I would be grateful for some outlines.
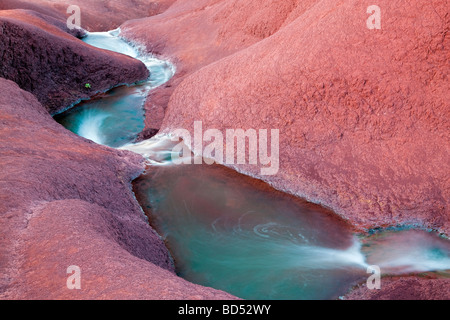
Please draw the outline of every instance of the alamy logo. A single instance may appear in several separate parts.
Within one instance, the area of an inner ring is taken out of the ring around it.
[[[367,283],[367,288],[370,290],[380,290],[381,288],[381,270],[379,266],[373,265],[374,266],[369,266],[366,273],[373,274],[368,278]]]
[[[72,15],[68,17],[67,22],[67,26],[70,30],[77,29],[81,28],[81,10],[79,6],[75,5],[70,5],[67,9],[67,14],[71,14]]]
[[[366,23],[368,29],[372,30],[377,29],[381,29],[381,10],[379,6],[375,5],[372,5],[367,8],[367,14],[371,14],[367,20]]]
[[[78,266],[72,265],[67,268],[67,274],[71,275],[67,278],[66,285],[69,290],[80,290],[81,288],[81,268]]]
[[[190,131],[183,129],[174,130],[172,141],[176,142],[181,138],[183,141],[176,145],[172,151],[172,161],[176,164],[200,164],[205,163],[209,165],[214,163],[230,165],[239,164],[259,165],[261,175],[276,175],[279,170],[279,129],[274,129],[270,130],[270,137],[268,129],[249,129],[245,131],[242,129],[229,129],[225,130],[225,137],[221,130],[215,129],[209,129],[203,133],[203,125],[201,121],[196,121],[194,124],[194,137],[192,138]],[[191,153],[192,151],[196,157],[192,160]],[[269,149],[269,137],[270,139],[270,152]],[[207,143],[206,147],[203,143]]]

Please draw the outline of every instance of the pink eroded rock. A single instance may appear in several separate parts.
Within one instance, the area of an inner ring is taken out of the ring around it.
[[[276,187],[328,206],[362,230],[373,227],[409,224],[437,229],[449,234],[449,126],[448,84],[449,64],[448,31],[450,18],[445,0],[421,1],[379,0],[382,16],[382,30],[370,30],[366,28],[367,8],[373,2],[353,0],[269,1],[258,0],[248,1],[214,0],[191,1],[179,0],[165,12],[151,18],[127,22],[123,27],[126,37],[145,43],[149,50],[172,60],[177,66],[177,76],[166,86],[159,89],[147,103],[159,114],[152,126],[162,125],[164,131],[180,128],[193,129],[193,121],[201,120],[205,130],[209,128],[275,128],[281,131],[281,169],[277,176],[261,177]],[[100,230],[114,230],[102,209],[107,202],[87,197],[104,184],[108,186],[116,178],[104,156],[98,157],[85,177],[78,166],[69,174],[83,174],[80,178],[61,181],[50,174],[69,165],[45,161],[49,154],[66,162],[79,152],[78,161],[84,161],[98,151],[80,152],[71,137],[61,150],[60,136],[45,134],[29,118],[18,120],[8,112],[1,115],[1,125],[8,124],[2,144],[8,165],[3,173],[13,172],[10,177],[0,179],[12,193],[2,192],[2,204],[8,214],[0,216],[5,230],[23,230],[24,212],[30,212],[32,232],[40,231],[53,212],[71,212],[71,206],[81,213],[78,221],[90,220],[89,212],[98,212],[99,234],[87,231],[94,247],[114,236]],[[355,292],[355,297],[372,298],[405,298],[413,296],[405,288],[411,286],[413,293],[423,299],[431,299],[448,290],[448,282],[438,280],[399,278],[388,282],[383,294]],[[16,244],[7,241],[17,238],[5,232],[2,241],[0,260],[5,276],[0,288],[10,288],[19,262],[42,251],[43,242],[24,248],[19,241],[34,236],[24,234]],[[77,183],[94,176],[99,167],[108,174],[96,187]],[[66,244],[83,237],[73,238],[57,229],[52,229],[52,234]],[[116,256],[117,241],[105,249],[105,257]],[[239,165],[239,170],[258,176],[259,168]],[[17,287],[8,291],[10,298],[26,291],[20,282]],[[171,293],[172,282],[157,294]],[[100,269],[97,264],[89,277],[94,280]],[[44,197],[33,206],[20,205],[22,197],[27,204]],[[56,263],[46,262],[47,270],[56,270]],[[22,154],[34,160],[21,165]],[[65,207],[57,201],[76,198]],[[170,103],[163,121],[160,112],[166,108],[170,97]],[[37,283],[31,272],[27,272],[30,283]],[[16,149],[10,149],[8,139],[17,144]],[[56,147],[42,149],[44,142]],[[117,192],[108,191],[115,202]],[[114,205],[104,210],[115,212]],[[135,258],[126,256],[128,263]],[[39,148],[30,149],[35,142]]]
[[[167,9],[176,0],[154,0],[152,1],[144,0],[60,0],[56,1],[52,0],[2,0],[0,4],[0,10],[17,9],[26,9],[31,10],[58,18],[62,16],[66,19],[72,14],[67,12],[69,6],[75,5],[80,8],[81,16],[81,27],[92,32],[107,31],[115,29],[128,20],[140,18],[159,14]]]
[[[218,60],[250,46],[273,34],[291,20],[293,15],[299,15],[318,0],[299,1],[295,0],[263,0],[243,1],[217,0],[183,1],[175,1],[172,6],[161,14],[146,18],[128,21],[121,26],[122,33],[126,38],[145,45],[149,52],[170,60],[175,64],[177,69],[174,77],[167,86],[163,86],[153,91],[146,103],[146,109],[149,115],[146,120],[146,127],[159,129],[162,121],[160,114],[161,110],[165,111],[170,97],[174,89],[186,76],[203,67]],[[152,116],[156,113],[156,119]]]
[[[213,299],[230,299],[234,297],[222,292],[191,284],[176,276],[167,250],[162,240],[149,225],[131,190],[131,180],[144,171],[143,159],[138,155],[97,145],[70,132],[54,121],[45,109],[32,94],[22,90],[13,82],[0,78],[0,168],[0,299],[188,299],[192,298]],[[68,290],[66,283],[68,277],[67,268],[73,265],[81,268],[81,290]]]

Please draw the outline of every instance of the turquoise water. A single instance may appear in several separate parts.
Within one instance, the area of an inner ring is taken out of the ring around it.
[[[260,181],[247,177],[221,166],[193,165],[182,166],[156,165],[149,167],[148,172],[134,182],[134,191],[139,201],[150,218],[151,223],[164,239],[173,256],[178,274],[191,282],[223,290],[245,299],[335,299],[344,294],[356,283],[366,281],[370,275],[366,269],[371,265],[379,265],[383,274],[404,274],[450,269],[450,242],[428,232],[411,230],[385,232],[366,238],[357,238],[349,226],[330,211],[273,189]]]
[[[144,129],[144,125],[145,113],[143,107],[145,100],[145,96],[142,89],[133,87],[124,87],[113,88],[106,97],[91,100],[81,103],[75,108],[55,116],[55,120],[71,131],[94,142],[112,147],[119,147],[134,140],[139,133]]]
[[[365,277],[366,264],[358,243],[347,225],[335,217],[331,212],[269,188],[262,183],[222,167],[220,166],[164,166],[151,168],[148,173],[137,180],[134,185],[134,190],[140,203],[150,216],[151,223],[164,238],[173,256],[178,274],[189,281],[223,290],[246,299],[332,299],[346,291],[352,283]]]

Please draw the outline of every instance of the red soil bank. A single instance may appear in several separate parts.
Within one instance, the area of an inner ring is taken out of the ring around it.
[[[0,299],[230,299],[230,295],[214,290],[191,284],[175,275],[167,251],[161,239],[150,227],[132,193],[130,183],[143,169],[142,158],[136,155],[100,146],[74,135],[55,122],[33,95],[22,90],[15,83],[0,78],[0,146],[0,197]],[[82,290],[69,290],[66,285],[68,267],[73,265],[80,266]]]

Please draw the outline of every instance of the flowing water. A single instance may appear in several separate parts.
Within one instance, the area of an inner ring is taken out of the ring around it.
[[[189,281],[223,290],[245,299],[335,299],[347,292],[352,285],[369,278],[368,267],[374,265],[379,266],[382,273],[395,275],[450,270],[450,242],[430,232],[411,230],[384,231],[369,237],[357,237],[348,224],[341,220],[331,211],[276,190],[261,181],[240,174],[230,169],[216,165],[173,165],[171,161],[173,144],[168,136],[159,136],[140,143],[122,147],[141,154],[150,160],[147,172],[134,182],[134,191],[138,200],[150,218],[150,222],[163,237],[174,258],[178,274]]]
[[[143,128],[144,116],[143,105],[149,90],[167,81],[173,74],[173,68],[166,62],[140,55],[138,50],[119,38],[117,31],[107,33],[92,33],[84,40],[93,45],[130,55],[143,60],[152,72],[151,79],[141,84],[116,88],[98,98],[85,102],[55,118],[62,124],[75,133],[99,143],[140,153],[148,160],[148,171],[134,182],[134,190],[137,198],[148,215],[151,223],[164,239],[174,259],[178,274],[191,282],[224,290],[245,299],[333,299],[347,292],[351,285],[368,279],[367,267],[378,264],[384,274],[399,274],[444,271],[444,277],[450,269],[450,242],[433,233],[411,230],[381,232],[369,237],[357,237],[349,226],[330,211],[273,189],[265,183],[218,165],[174,165],[171,160],[174,143],[169,136],[161,135],[137,144],[130,143]]]
[[[96,98],[83,102],[63,113],[55,116],[55,120],[73,132],[97,143],[114,147],[119,147],[134,140],[139,133],[144,129],[144,121],[145,117],[144,104],[149,91],[167,82],[174,75],[174,69],[172,65],[166,62],[147,55],[142,55],[139,49],[131,45],[118,37],[119,29],[109,32],[91,33],[83,40],[89,44],[104,49],[118,52],[141,60],[147,67],[151,74],[149,80],[130,86],[121,86],[111,90],[106,94],[101,94]]]
[[[136,180],[134,186],[136,197],[150,217],[151,223],[164,238],[173,256],[178,274],[189,281],[220,289],[247,299],[318,299],[337,298],[336,293],[345,292],[351,283],[364,277],[366,265],[359,243],[352,234],[348,226],[326,210],[269,188],[257,180],[243,176],[229,169],[218,166],[196,165],[179,166],[161,166],[149,168],[148,173]]]

